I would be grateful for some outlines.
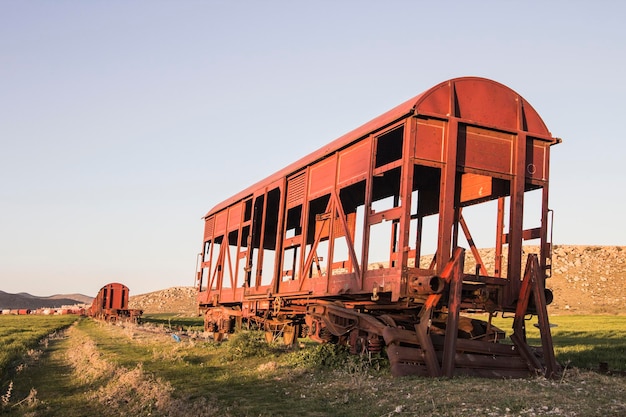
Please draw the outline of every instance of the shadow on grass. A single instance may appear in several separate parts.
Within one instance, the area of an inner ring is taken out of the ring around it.
[[[202,331],[204,327],[203,317],[179,317],[175,314],[161,313],[163,314],[152,314],[142,316],[142,323],[149,323],[157,325],[162,325],[167,328],[175,330],[187,330]]]
[[[598,335],[597,333],[584,331],[563,331],[558,333],[555,339],[555,350],[558,361],[563,364],[585,369],[598,369],[601,363],[605,363],[609,370],[622,371],[626,371],[626,339],[609,335]]]

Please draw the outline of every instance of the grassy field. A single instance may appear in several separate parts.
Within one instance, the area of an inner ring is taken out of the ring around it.
[[[142,322],[161,326],[169,329],[176,330],[183,329],[187,331],[204,331],[203,317],[188,317],[170,314],[168,313],[154,313],[152,314],[144,314],[142,317]]]
[[[557,361],[564,366],[586,369],[597,369],[602,361],[606,363],[609,369],[619,371],[626,371],[626,316],[590,315],[584,316],[568,315],[566,316],[551,316],[550,321],[553,326],[552,333]],[[537,320],[531,320],[526,324],[528,339],[531,344],[539,344],[540,338],[538,329],[534,325]],[[494,319],[494,325],[507,330],[511,328],[512,319]]]
[[[262,333],[242,331],[220,345],[202,339],[182,336],[179,343],[170,335],[180,327],[193,330],[198,322],[176,323],[176,317],[159,316],[148,320],[150,332],[134,326],[114,326],[83,319],[70,328],[62,339],[52,340],[37,360],[15,375],[9,397],[6,384],[1,387],[2,401],[0,415],[69,417],[89,415],[114,416],[366,416],[626,416],[626,378],[589,371],[600,362],[608,362],[611,369],[625,369],[626,316],[572,316],[554,317],[554,340],[558,361],[567,365],[562,376],[555,380],[540,378],[497,380],[470,378],[436,379],[412,377],[391,378],[385,360],[347,356],[337,349],[304,341],[299,348],[290,350],[262,343]],[[529,338],[538,337],[529,321]],[[506,319],[496,325],[508,329]]]
[[[5,382],[16,366],[18,366],[21,360],[29,351],[35,352],[39,345],[40,341],[43,341],[46,336],[52,333],[63,329],[67,327],[77,320],[78,316],[70,315],[48,316],[31,315],[27,316],[23,315],[0,315],[0,375],[2,375],[0,382]]]

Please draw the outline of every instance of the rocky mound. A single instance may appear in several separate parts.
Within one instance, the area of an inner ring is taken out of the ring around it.
[[[556,314],[572,313],[581,314],[617,314],[626,312],[626,247],[618,246],[575,246],[559,245],[554,247],[553,254],[553,276],[547,280],[547,286],[553,290],[554,300],[550,307],[551,313]]]
[[[552,259],[552,276],[547,279],[546,286],[553,291],[554,299],[548,308],[550,314],[617,314],[626,312],[626,247],[616,246],[594,246],[554,245]],[[480,249],[479,254],[488,271],[492,273],[494,269],[494,249]],[[475,270],[475,264],[471,251],[466,250],[465,273],[471,273]],[[523,266],[529,253],[538,253],[539,246],[525,246],[523,250]],[[506,263],[504,262],[501,269],[506,270]]]
[[[553,251],[552,277],[547,280],[547,286],[554,292],[554,300],[549,307],[550,314],[617,314],[626,312],[626,247],[614,246],[587,246],[555,245]],[[197,314],[196,299],[196,289],[192,287],[174,287],[169,289],[130,297],[130,308],[139,308],[148,313],[174,312],[192,316]],[[494,249],[480,249],[480,255],[488,270],[493,272],[494,262]],[[466,251],[466,272],[474,269],[471,251]],[[539,248],[535,246],[524,247],[524,262],[528,253],[536,253]]]
[[[186,316],[195,316],[197,312],[197,306],[196,297],[197,289],[193,287],[174,287],[145,294],[130,296],[129,301],[129,308],[134,309],[140,309],[149,314],[160,313],[177,313]]]

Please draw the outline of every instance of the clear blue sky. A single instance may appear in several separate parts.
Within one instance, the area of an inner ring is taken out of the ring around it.
[[[475,2],[391,1],[16,1],[0,1],[0,290],[45,295],[74,292],[94,295],[106,282],[124,282],[134,295],[178,285],[193,285],[196,254],[202,249],[203,215],[219,202],[409,98],[448,78],[472,75],[494,79],[516,90],[535,107],[553,133],[565,142],[553,148],[551,206],[556,212],[554,240],[557,244],[626,245],[625,139],[626,7],[618,1],[485,1]]]

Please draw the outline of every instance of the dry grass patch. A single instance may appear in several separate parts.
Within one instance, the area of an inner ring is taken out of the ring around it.
[[[190,415],[199,416],[212,416],[221,415],[215,407],[204,398],[191,401],[187,398],[177,398],[173,395],[174,389],[171,384],[144,371],[142,363],[138,363],[133,369],[117,365],[103,357],[95,342],[78,328],[74,327],[69,331],[72,342],[67,354],[67,359],[72,366],[76,377],[84,383],[86,387],[92,388],[87,394],[87,398],[104,406],[112,415],[121,416],[186,416]]]

